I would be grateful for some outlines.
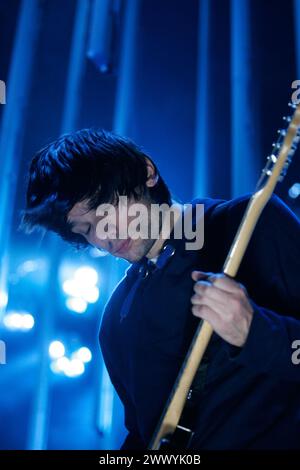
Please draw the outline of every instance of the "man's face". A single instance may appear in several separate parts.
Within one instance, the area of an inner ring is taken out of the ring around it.
[[[130,262],[134,262],[138,261],[148,253],[156,240],[149,237],[151,236],[143,237],[130,236],[130,229],[128,235],[128,228],[136,218],[130,208],[134,209],[136,201],[144,207],[144,214],[141,225],[151,227],[150,214],[151,200],[144,198],[138,201],[131,199],[126,199],[126,211],[123,204],[109,207],[114,209],[112,213],[107,212],[100,215],[98,208],[90,210],[88,208],[87,200],[76,203],[69,212],[67,216],[68,221],[72,224],[72,232],[82,235],[90,245],[106,251],[119,258],[124,258]],[[105,237],[102,229],[105,221]],[[104,206],[98,206],[104,209]]]

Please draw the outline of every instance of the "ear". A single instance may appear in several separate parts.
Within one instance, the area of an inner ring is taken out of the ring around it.
[[[153,187],[157,184],[159,177],[156,171],[152,162],[146,157],[147,171],[147,179],[146,183],[147,187]]]

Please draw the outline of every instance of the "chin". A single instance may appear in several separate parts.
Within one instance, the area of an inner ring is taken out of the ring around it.
[[[123,258],[132,263],[140,261],[147,253],[148,251],[147,247],[146,247],[142,244],[136,244],[135,246],[133,245],[129,251],[129,252],[124,254]]]
[[[128,262],[132,263],[140,261],[143,257],[143,255],[139,255],[129,254],[131,255],[124,256],[124,260],[125,258]]]

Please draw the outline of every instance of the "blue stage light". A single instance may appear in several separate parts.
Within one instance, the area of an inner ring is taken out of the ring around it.
[[[2,290],[0,292],[0,308],[5,308],[7,306],[8,300],[8,296],[7,292],[6,292]]]
[[[104,257],[108,255],[109,253],[109,252],[99,249],[95,247],[91,247],[89,250],[89,253],[91,257],[96,258]]]
[[[19,276],[24,276],[27,274],[40,270],[45,270],[46,268],[46,264],[45,260],[41,259],[37,259],[33,260],[30,259],[25,261],[18,266],[17,272]]]
[[[300,183],[294,183],[290,188],[288,192],[290,198],[295,199],[300,195]]]

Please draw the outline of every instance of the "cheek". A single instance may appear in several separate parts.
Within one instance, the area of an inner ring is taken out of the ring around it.
[[[121,232],[121,233],[125,231],[127,232],[128,222],[128,218],[127,211],[119,211],[121,212],[117,212],[115,222],[114,220],[116,230],[118,234],[120,230]]]
[[[96,248],[103,250],[107,250],[107,241],[102,239],[102,240],[95,235],[95,236],[86,237],[89,244]]]
[[[93,235],[96,239],[97,240],[104,240],[108,238],[113,239],[117,238],[117,230],[116,226],[117,226],[115,217],[104,216],[104,217],[97,220],[94,225],[94,231]]]

